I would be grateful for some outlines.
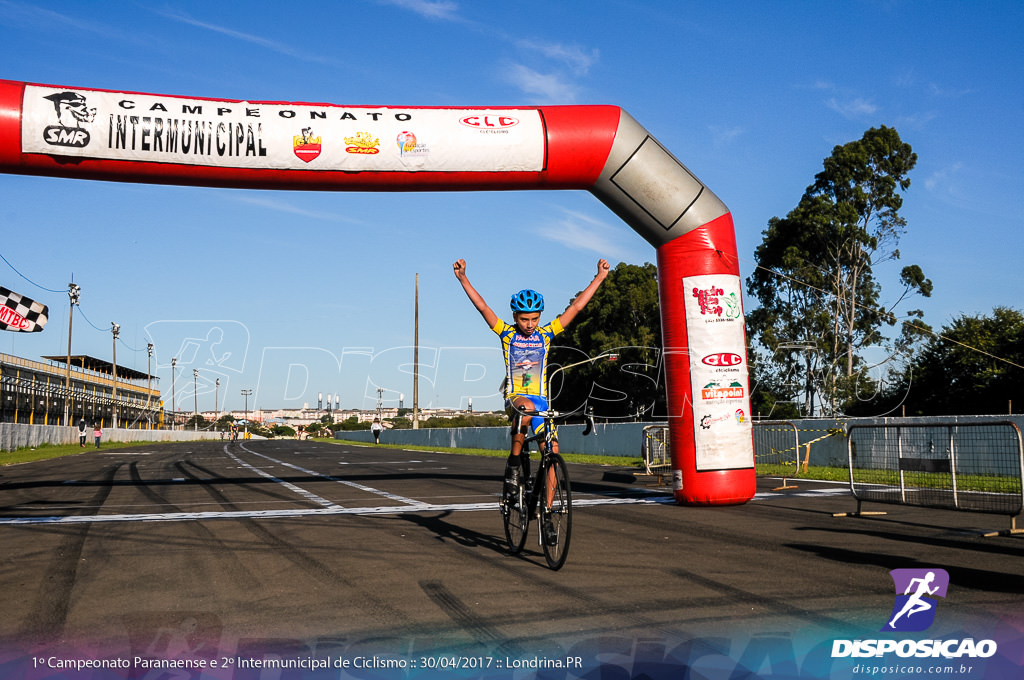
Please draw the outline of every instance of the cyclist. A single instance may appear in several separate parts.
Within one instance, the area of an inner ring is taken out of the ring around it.
[[[606,259],[599,259],[595,277],[561,314],[546,325],[540,326],[540,317],[544,307],[543,296],[533,290],[524,289],[512,296],[510,303],[513,320],[511,325],[500,319],[471,284],[467,276],[465,259],[460,259],[453,264],[455,275],[469,298],[491,329],[501,339],[505,366],[505,398],[512,422],[510,453],[507,466],[514,472],[521,469],[525,479],[529,479],[529,471],[524,460],[520,456],[526,437],[543,427],[543,418],[536,416],[527,418],[522,415],[548,409],[546,389],[547,359],[552,339],[566,328],[585,307],[609,273],[610,266]],[[558,452],[556,442],[553,451]]]

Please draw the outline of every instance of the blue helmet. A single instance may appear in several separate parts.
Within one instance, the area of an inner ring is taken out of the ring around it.
[[[537,312],[542,312],[544,309],[544,301],[543,296],[534,290],[524,289],[512,296],[510,304],[512,312],[524,312],[528,313]]]

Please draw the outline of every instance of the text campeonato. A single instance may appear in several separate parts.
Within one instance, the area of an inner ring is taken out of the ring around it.
[[[202,116],[204,107],[202,104],[182,104],[180,114]],[[327,120],[327,110],[322,110],[307,109],[310,120]],[[251,107],[247,106],[243,108],[245,117],[258,118],[262,116],[262,109],[258,107]],[[279,118],[294,119],[299,115],[295,109],[282,109],[276,112]],[[137,107],[134,101],[125,99],[117,103],[120,107],[127,110],[133,110]],[[362,115],[376,122],[384,114],[379,111],[365,111]],[[344,110],[337,120],[359,120],[355,114],[350,111]],[[234,112],[233,108],[219,106],[215,108],[217,116],[224,116]],[[147,110],[168,113],[169,109],[161,103],[156,102]],[[412,119],[411,113],[394,113],[395,120],[404,122]]]

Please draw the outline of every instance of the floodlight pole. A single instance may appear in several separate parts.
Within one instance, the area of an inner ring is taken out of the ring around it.
[[[153,343],[147,343],[147,396],[146,411],[147,423],[150,429],[152,429],[151,391],[151,362],[154,347]]]
[[[244,432],[247,436],[248,430],[248,404],[248,396],[252,394],[253,391],[250,389],[244,389],[240,392],[245,398],[245,428]]]
[[[418,394],[418,379],[419,367],[418,363],[419,347],[418,339],[419,335],[419,276],[417,271],[415,279],[414,343],[414,361],[413,390],[413,418],[412,429],[418,429],[419,417]]]
[[[111,322],[112,342],[113,349],[112,354],[113,379],[112,396],[112,427],[116,429],[118,424],[117,391],[117,375],[116,352],[116,342],[119,337],[120,326],[114,322]]]
[[[176,367],[177,359],[173,357],[171,362],[172,374],[172,408],[171,429],[176,430],[176,391],[175,387],[176,379]]]
[[[68,284],[69,308],[69,321],[65,387],[64,420],[64,425],[70,425],[71,377],[71,355],[72,333],[73,311],[74,307],[79,304],[80,292],[80,287],[72,282]]]
[[[194,384],[194,430],[198,432],[198,421],[199,417],[198,410],[197,382],[198,374],[198,370],[193,368]]]

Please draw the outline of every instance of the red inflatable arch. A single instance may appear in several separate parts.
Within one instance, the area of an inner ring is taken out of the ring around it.
[[[732,218],[725,205],[626,112],[615,106],[565,106],[472,108],[343,106],[330,104],[223,100],[40,85],[0,80],[0,172],[103,180],[245,188],[359,191],[443,191],[447,190],[584,189],[593,193],[657,249],[675,499],[684,504],[736,504],[751,500],[755,489],[747,364],[740,281]]]

